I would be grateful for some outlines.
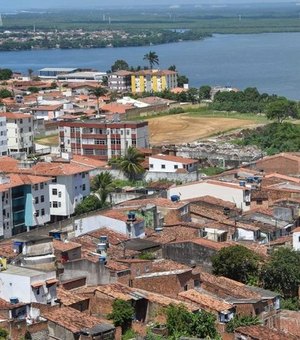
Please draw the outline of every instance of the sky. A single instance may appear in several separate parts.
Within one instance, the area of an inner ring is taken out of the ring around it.
[[[80,7],[85,8],[115,6],[130,6],[137,5],[141,6],[141,4],[146,5],[152,5],[156,4],[163,5],[173,5],[189,3],[196,4],[214,4],[234,3],[238,4],[249,3],[272,3],[277,2],[286,3],[293,2],[290,0],[223,0],[141,0],[119,0],[48,0],[44,1],[40,0],[11,0],[1,4],[1,10],[6,9],[16,10],[36,8],[62,8],[70,7],[68,8]],[[5,0],[0,0],[2,3]]]

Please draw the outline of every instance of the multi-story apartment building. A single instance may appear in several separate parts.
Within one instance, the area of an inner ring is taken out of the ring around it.
[[[168,70],[142,70],[131,75],[131,89],[132,93],[155,92],[161,92],[165,90],[170,90],[177,87],[177,72]]]
[[[11,154],[26,152],[24,153],[31,153],[33,149],[33,116],[26,114],[18,113],[4,112],[0,114],[0,118],[6,118],[7,137],[7,141],[8,153]]]
[[[1,117],[0,115],[0,156],[4,156],[8,154],[7,136],[7,132],[6,119],[5,117]]]
[[[50,179],[46,177],[29,175],[30,174],[16,174],[12,173],[0,176],[0,226],[2,227],[0,231],[0,238],[7,238],[30,229],[37,226],[42,225],[50,221],[49,193],[48,184]]]
[[[117,91],[131,91],[131,77],[133,73],[125,70],[121,70],[108,74],[108,86],[110,90]]]
[[[86,155],[93,158],[103,160],[108,160],[125,154],[128,147],[133,146],[139,148],[146,148],[149,146],[148,127],[148,122],[121,122],[107,123],[97,120],[86,120],[88,121],[60,122],[60,141],[61,149],[68,152],[72,152],[73,154]]]
[[[49,189],[50,213],[51,217],[51,221],[54,221],[69,217],[74,214],[76,206],[87,196],[90,194],[90,182],[89,171],[94,169],[94,167],[71,163],[72,162],[66,160],[65,162],[41,162],[32,167],[32,171],[36,174],[51,177],[48,189]]]

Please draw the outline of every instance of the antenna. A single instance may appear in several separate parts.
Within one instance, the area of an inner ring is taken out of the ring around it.
[[[3,23],[2,16],[0,13],[0,27],[3,27]]]

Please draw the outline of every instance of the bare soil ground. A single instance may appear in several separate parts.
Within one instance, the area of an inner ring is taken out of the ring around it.
[[[220,133],[228,131],[233,129],[244,128],[257,125],[256,121],[250,120],[233,118],[213,117],[192,117],[185,113],[183,114],[179,114],[166,116],[155,118],[149,120],[150,142],[153,145],[186,143],[191,142]]]
[[[37,139],[35,142],[42,145],[49,146],[58,146],[59,144],[59,136],[55,134],[56,135],[53,135],[42,138]]]

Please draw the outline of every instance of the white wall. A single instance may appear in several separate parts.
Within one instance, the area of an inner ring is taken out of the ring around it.
[[[213,184],[203,181],[179,186],[173,187],[168,190],[168,199],[173,195],[179,195],[181,200],[191,199],[208,195],[236,204],[237,208],[241,208],[244,212],[250,209],[250,204],[247,206],[245,202],[244,194],[244,190],[237,185],[236,187],[223,186],[222,184],[218,185],[218,183]],[[248,198],[250,203],[250,196],[249,198]]]
[[[28,118],[24,114],[24,118],[20,119],[7,119],[7,132],[8,150],[15,150],[12,152],[19,152],[24,149],[27,151],[33,147],[33,117]]]
[[[4,117],[0,117],[0,156],[7,155],[8,152],[7,133],[6,118]]]
[[[164,159],[160,159],[153,157],[149,157],[149,172],[160,172],[169,173],[176,172],[178,168],[179,169],[183,169],[184,167],[182,163],[181,162],[177,162]],[[189,172],[192,168],[193,170],[193,164],[189,164],[188,166],[188,170]],[[154,166],[152,167],[151,168],[151,163]],[[164,164],[164,168],[163,166]]]
[[[33,211],[38,211],[38,216],[34,214],[34,219],[35,225],[42,225],[50,221],[50,215],[49,186],[49,182],[45,182],[43,183],[39,183],[37,186],[33,185],[31,190],[32,194],[33,202]],[[38,203],[35,203],[35,198],[37,197],[38,199]],[[42,195],[44,197],[44,201],[43,203],[41,199]],[[42,209],[44,209],[44,215],[42,215]]]
[[[127,227],[126,222],[108,217],[101,215],[93,215],[95,216],[90,216],[75,220],[75,238],[82,235],[104,227],[123,234],[129,236]],[[132,229],[132,233],[131,237],[133,238],[140,237],[145,237],[144,230],[144,222],[141,223],[136,223]]]
[[[254,241],[254,232],[250,230],[240,229],[242,228],[237,228],[238,232],[238,240],[241,240]]]
[[[293,232],[293,249],[297,251],[300,250],[300,232]]]

